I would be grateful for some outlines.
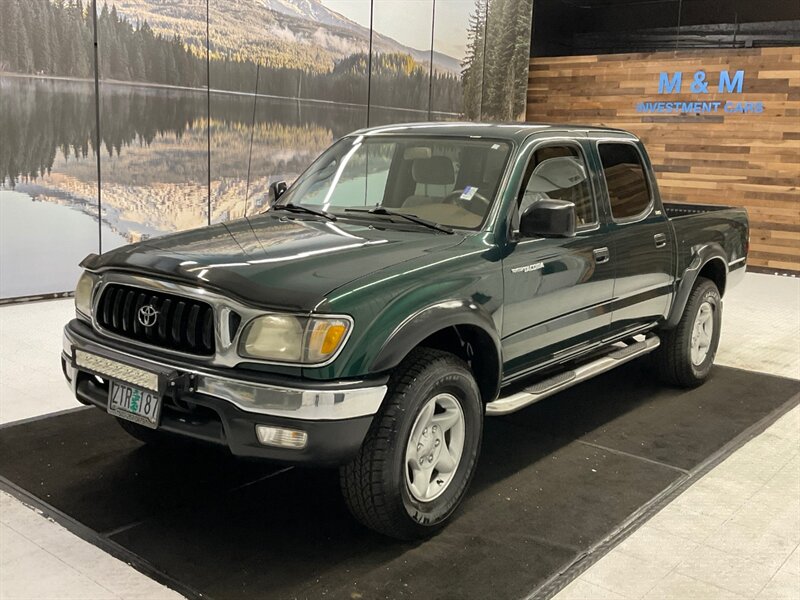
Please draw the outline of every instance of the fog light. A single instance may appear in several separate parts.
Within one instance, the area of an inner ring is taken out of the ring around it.
[[[264,445],[282,447],[286,448],[301,449],[305,447],[307,443],[307,432],[297,430],[263,425],[256,425],[256,431],[259,442]]]

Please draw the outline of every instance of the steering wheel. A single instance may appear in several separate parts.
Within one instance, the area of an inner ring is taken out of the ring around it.
[[[486,197],[479,193],[474,193],[472,197],[468,200],[461,198],[463,191],[455,190],[447,195],[442,202],[449,204],[454,204],[472,213],[483,217],[488,211],[490,205],[490,201]]]

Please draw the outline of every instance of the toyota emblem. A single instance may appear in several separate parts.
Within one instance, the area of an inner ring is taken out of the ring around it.
[[[141,307],[138,312],[138,320],[140,324],[146,327],[151,327],[156,323],[159,313],[157,309],[153,306],[148,304]]]

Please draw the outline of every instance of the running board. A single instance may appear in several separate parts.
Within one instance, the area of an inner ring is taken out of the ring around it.
[[[617,349],[597,359],[590,362],[550,377],[509,396],[501,397],[486,405],[486,416],[499,416],[514,412],[602,373],[617,367],[633,359],[653,351],[660,345],[660,340],[655,334],[643,340]]]

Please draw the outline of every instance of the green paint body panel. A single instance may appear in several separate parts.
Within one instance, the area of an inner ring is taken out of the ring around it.
[[[501,366],[499,386],[587,351],[630,329],[661,326],[683,308],[680,298],[708,260],[721,259],[726,271],[743,271],[747,248],[747,216],[743,209],[688,206],[699,214],[684,214],[678,206],[662,204],[648,158],[638,139],[626,132],[597,128],[516,124],[437,123],[394,126],[392,135],[480,136],[508,141],[512,148],[500,188],[481,230],[448,234],[413,226],[373,226],[363,220],[340,219],[334,223],[305,214],[269,213],[133,244],[84,261],[84,267],[94,271],[124,271],[206,287],[269,311],[352,315],[354,328],[340,355],[327,366],[316,368],[256,364],[243,360],[240,367],[318,380],[355,379],[391,369],[403,357],[392,350],[437,332],[437,323],[446,328],[460,324],[481,329],[495,342]],[[566,143],[578,144],[586,162],[598,216],[597,225],[572,237],[522,239],[511,229],[512,215],[529,156],[542,145]],[[606,140],[633,144],[643,156],[653,202],[647,215],[634,224],[613,221],[596,146]],[[597,265],[594,250],[607,247],[611,260]],[[656,250],[652,236],[663,233],[668,243]],[[385,128],[374,128],[351,135],[380,136]]]

